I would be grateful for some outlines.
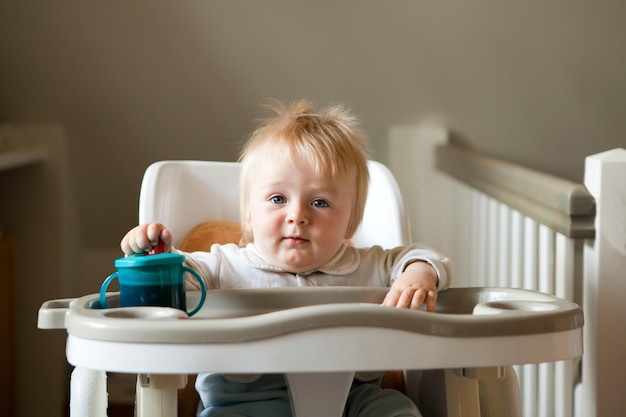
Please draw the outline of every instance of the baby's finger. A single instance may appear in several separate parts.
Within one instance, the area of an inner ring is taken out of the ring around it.
[[[142,225],[138,226],[130,231],[125,238],[126,239],[128,248],[130,248],[130,254],[128,250],[124,252],[129,255],[140,253],[150,250],[151,246],[152,246],[147,235],[149,225]]]
[[[424,302],[427,296],[427,291],[423,289],[419,289],[413,294],[409,308],[415,310],[419,309],[419,308]]]
[[[418,293],[410,289],[404,289],[406,290],[402,291],[395,305],[398,308],[411,308],[416,293]]]
[[[152,238],[151,240],[148,235],[144,233],[140,233],[142,234],[137,234],[135,235],[136,243],[136,253],[146,252],[150,250],[152,248],[153,244]],[[157,241],[158,243],[158,238]]]
[[[164,228],[163,228],[160,234],[160,235],[159,239],[162,241],[165,246],[165,251],[168,252],[171,250],[173,243],[173,239],[171,234],[168,229]]]
[[[126,254],[129,255],[140,253],[142,253],[146,250],[144,249],[147,245],[147,239],[141,235],[134,234],[130,236],[129,235],[128,244],[130,251],[127,251]]]
[[[436,308],[437,296],[437,292],[435,291],[429,291],[425,301],[426,303],[427,311],[430,312],[434,312]]]
[[[134,234],[133,232],[129,232],[123,239],[121,242],[120,246],[122,250],[125,255],[131,255],[137,253],[137,244],[135,240]]]
[[[157,245],[164,227],[158,223],[153,223],[148,225],[145,234],[146,237],[149,241],[150,247],[148,250],[153,246]]]
[[[392,307],[396,306],[399,296],[399,292],[394,290],[390,290],[386,295],[381,305],[388,307]]]

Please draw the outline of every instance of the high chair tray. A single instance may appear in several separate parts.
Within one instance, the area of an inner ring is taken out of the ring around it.
[[[191,319],[180,310],[156,307],[116,308],[120,297],[115,293],[108,294],[109,309],[99,309],[98,295],[94,294],[76,299],[50,301],[43,304],[39,314],[39,328],[66,328],[68,333],[67,356],[73,365],[102,370],[137,373],[252,372],[332,372],[350,370],[372,370],[471,367],[547,362],[577,357],[582,354],[583,311],[575,304],[540,292],[502,288],[453,288],[440,293],[436,313],[381,307],[387,288],[307,287],[208,291],[204,307]],[[194,306],[200,297],[194,292],[187,292],[187,306]]]

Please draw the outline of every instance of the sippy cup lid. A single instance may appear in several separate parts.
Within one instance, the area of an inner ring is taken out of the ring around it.
[[[135,267],[158,266],[165,265],[180,264],[184,262],[184,256],[179,254],[171,253],[161,253],[147,256],[143,254],[138,254],[122,258],[116,259],[114,263],[116,267]]]

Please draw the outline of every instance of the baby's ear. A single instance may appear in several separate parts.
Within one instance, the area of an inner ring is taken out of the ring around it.
[[[244,247],[248,244],[254,242],[254,238],[252,232],[247,230],[244,230],[240,240],[239,241],[239,245],[240,247]]]
[[[252,233],[251,220],[249,212],[243,220],[242,218],[241,224],[241,228],[244,233],[248,233],[250,234]]]
[[[241,223],[242,236],[239,242],[239,246],[244,247],[249,243],[252,243],[254,239],[251,224],[250,216],[248,215]]]

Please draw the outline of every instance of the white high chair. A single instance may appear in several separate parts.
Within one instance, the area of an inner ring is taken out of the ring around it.
[[[226,221],[239,222],[239,180],[240,164],[235,162],[188,161],[162,161],[153,164],[146,170],[142,184],[139,203],[139,223],[159,222],[165,224],[174,236],[175,247],[193,227],[205,221]],[[383,164],[375,161],[368,161],[370,182],[363,221],[352,240],[357,247],[364,247],[378,245],[388,248],[409,244],[411,240],[409,222],[400,191],[393,175]]]
[[[239,222],[239,184],[240,164],[235,162],[199,161],[174,161],[159,161],[148,167],[143,177],[139,203],[139,224],[158,222],[166,225],[174,237],[174,247],[178,246],[183,238],[197,225],[207,221],[222,221]],[[389,248],[411,243],[409,220],[399,188],[391,172],[381,163],[374,161],[368,161],[369,177],[368,197],[362,223],[351,240],[358,247],[366,247],[376,245]],[[138,386],[138,392],[150,392]]]
[[[525,290],[478,288],[451,289],[440,293],[436,313],[378,307],[386,292],[384,288],[315,287],[209,291],[203,308],[191,319],[179,310],[155,307],[96,309],[98,294],[67,300],[54,300],[44,303],[39,313],[39,328],[67,328],[67,359],[76,367],[72,379],[72,417],[97,416],[102,404],[103,381],[104,371],[138,373],[137,398],[137,417],[176,416],[176,390],[186,385],[186,374],[205,372],[236,373],[285,373],[289,384],[295,417],[340,417],[355,371],[446,369],[442,384],[420,384],[415,374],[407,373],[407,392],[418,403],[420,394],[441,399],[444,405],[419,404],[425,417],[452,417],[521,416],[513,364],[548,362],[572,358],[582,355],[582,311],[575,304],[544,294]],[[175,246],[197,224],[211,220],[239,221],[237,162],[162,161],[151,165],[145,173],[140,196],[139,223],[162,222],[173,232]],[[369,163],[371,182],[363,223],[352,240],[358,246],[380,245],[390,247],[410,242],[408,220],[396,182],[386,167],[373,161]],[[187,292],[188,305],[195,305],[199,297],[194,292]],[[110,294],[114,306],[115,294]],[[483,395],[486,390],[494,395]]]

